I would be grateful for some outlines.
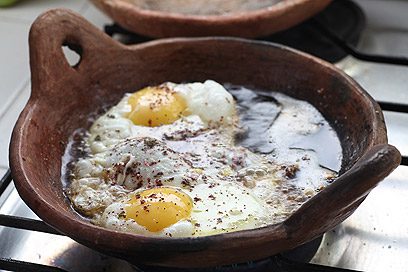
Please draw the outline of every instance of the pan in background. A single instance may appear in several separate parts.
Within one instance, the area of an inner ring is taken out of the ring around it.
[[[251,38],[265,36],[291,27],[314,15],[325,8],[332,0],[168,0],[164,1],[146,0],[91,0],[95,5],[122,27],[132,32],[155,38],[164,37],[231,36]],[[221,11],[228,11],[227,14]]]

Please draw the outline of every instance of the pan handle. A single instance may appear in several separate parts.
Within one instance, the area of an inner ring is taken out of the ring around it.
[[[31,77],[33,90],[32,96],[39,96],[43,90],[47,90],[47,94],[60,91],[58,88],[53,88],[53,85],[63,79],[78,76],[80,70],[85,71],[93,66],[93,63],[105,55],[107,50],[118,50],[124,47],[77,14],[67,9],[53,9],[44,13],[37,18],[31,27],[29,36],[30,58]],[[62,49],[65,45],[80,55],[79,63],[72,68],[66,59]]]
[[[326,230],[331,229],[351,215],[360,203],[364,200],[367,195],[375,186],[395,169],[401,163],[401,156],[398,150],[394,146],[386,144],[380,144],[373,147],[361,157],[353,167],[335,180],[334,182],[303,205],[284,222],[289,238],[294,239],[295,243],[301,244],[318,236],[323,234]]]

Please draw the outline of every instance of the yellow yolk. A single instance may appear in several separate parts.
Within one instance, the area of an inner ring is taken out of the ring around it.
[[[141,192],[132,197],[128,202],[125,208],[126,215],[126,219],[133,219],[140,225],[152,232],[157,232],[176,223],[181,220],[189,217],[192,209],[193,203],[190,197],[181,191],[172,188],[164,187],[156,187],[158,188],[149,189]]]
[[[166,124],[170,124],[177,120],[182,116],[186,114],[187,106],[185,100],[173,91],[165,87],[147,87],[134,93],[129,97],[128,102],[131,105],[132,109],[127,117],[136,125],[155,127]]]

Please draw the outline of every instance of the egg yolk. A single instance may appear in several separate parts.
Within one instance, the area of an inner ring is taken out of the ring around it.
[[[125,208],[126,215],[126,219],[133,219],[140,225],[152,232],[157,232],[176,223],[181,220],[189,217],[192,209],[193,203],[190,197],[186,194],[173,188],[163,187],[156,187],[158,188],[149,189],[136,194],[128,202]]]
[[[131,111],[127,117],[136,125],[155,127],[161,125],[170,124],[179,119],[181,116],[186,115],[187,109],[187,105],[184,99],[178,94],[166,87],[159,86],[157,87],[147,87],[134,93],[129,97],[128,102],[131,106]]]

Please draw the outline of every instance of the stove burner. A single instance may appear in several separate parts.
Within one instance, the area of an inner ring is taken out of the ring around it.
[[[80,272],[84,271],[91,272],[96,272],[100,271],[109,272],[132,272],[139,271],[126,261],[104,255],[77,243],[73,243],[70,247],[58,255],[53,257],[50,261],[50,265],[61,268],[65,271],[73,271]]]
[[[335,0],[324,10],[312,18],[297,26],[285,31],[260,39],[283,44],[311,54],[333,63],[337,62],[347,56],[347,53],[337,46],[334,42],[323,35],[320,30],[316,27],[316,23],[325,26],[325,28],[330,30],[338,36],[344,42],[356,46],[359,40],[362,31],[365,25],[365,17],[363,12],[357,4],[349,0]]]
[[[143,265],[133,266],[125,261],[104,255],[79,244],[73,243],[61,253],[51,258],[50,265],[61,268],[64,271],[75,271],[79,272],[84,271],[103,271],[144,272],[230,272],[235,271],[239,272],[268,271],[298,271],[293,269],[298,268],[305,272],[312,271],[316,271],[316,265],[307,264],[315,254],[321,243],[322,237],[316,239],[299,247],[280,255],[273,256],[266,259],[238,264],[207,268],[191,269],[156,267]]]
[[[311,19],[299,25],[288,30],[257,39],[267,41],[283,44],[311,54],[331,62],[336,62],[347,56],[347,53],[337,46],[334,42],[323,35],[320,30],[316,27],[316,23],[323,25],[328,29],[337,34],[338,37],[348,44],[356,46],[365,24],[365,18],[360,6],[349,0],[335,0],[323,11]],[[151,38],[132,33],[115,24],[105,26],[105,31],[108,35],[121,34],[120,41],[126,44],[134,44],[152,40]]]
[[[317,251],[322,241],[322,236],[290,251],[261,260],[237,264],[207,268],[191,269],[181,269],[160,267],[156,267],[141,265],[137,266],[136,271],[141,272],[245,272],[265,271],[286,272],[290,272],[301,271],[305,272],[320,271],[324,270],[318,270],[320,266],[308,264],[308,263],[313,257]]]

